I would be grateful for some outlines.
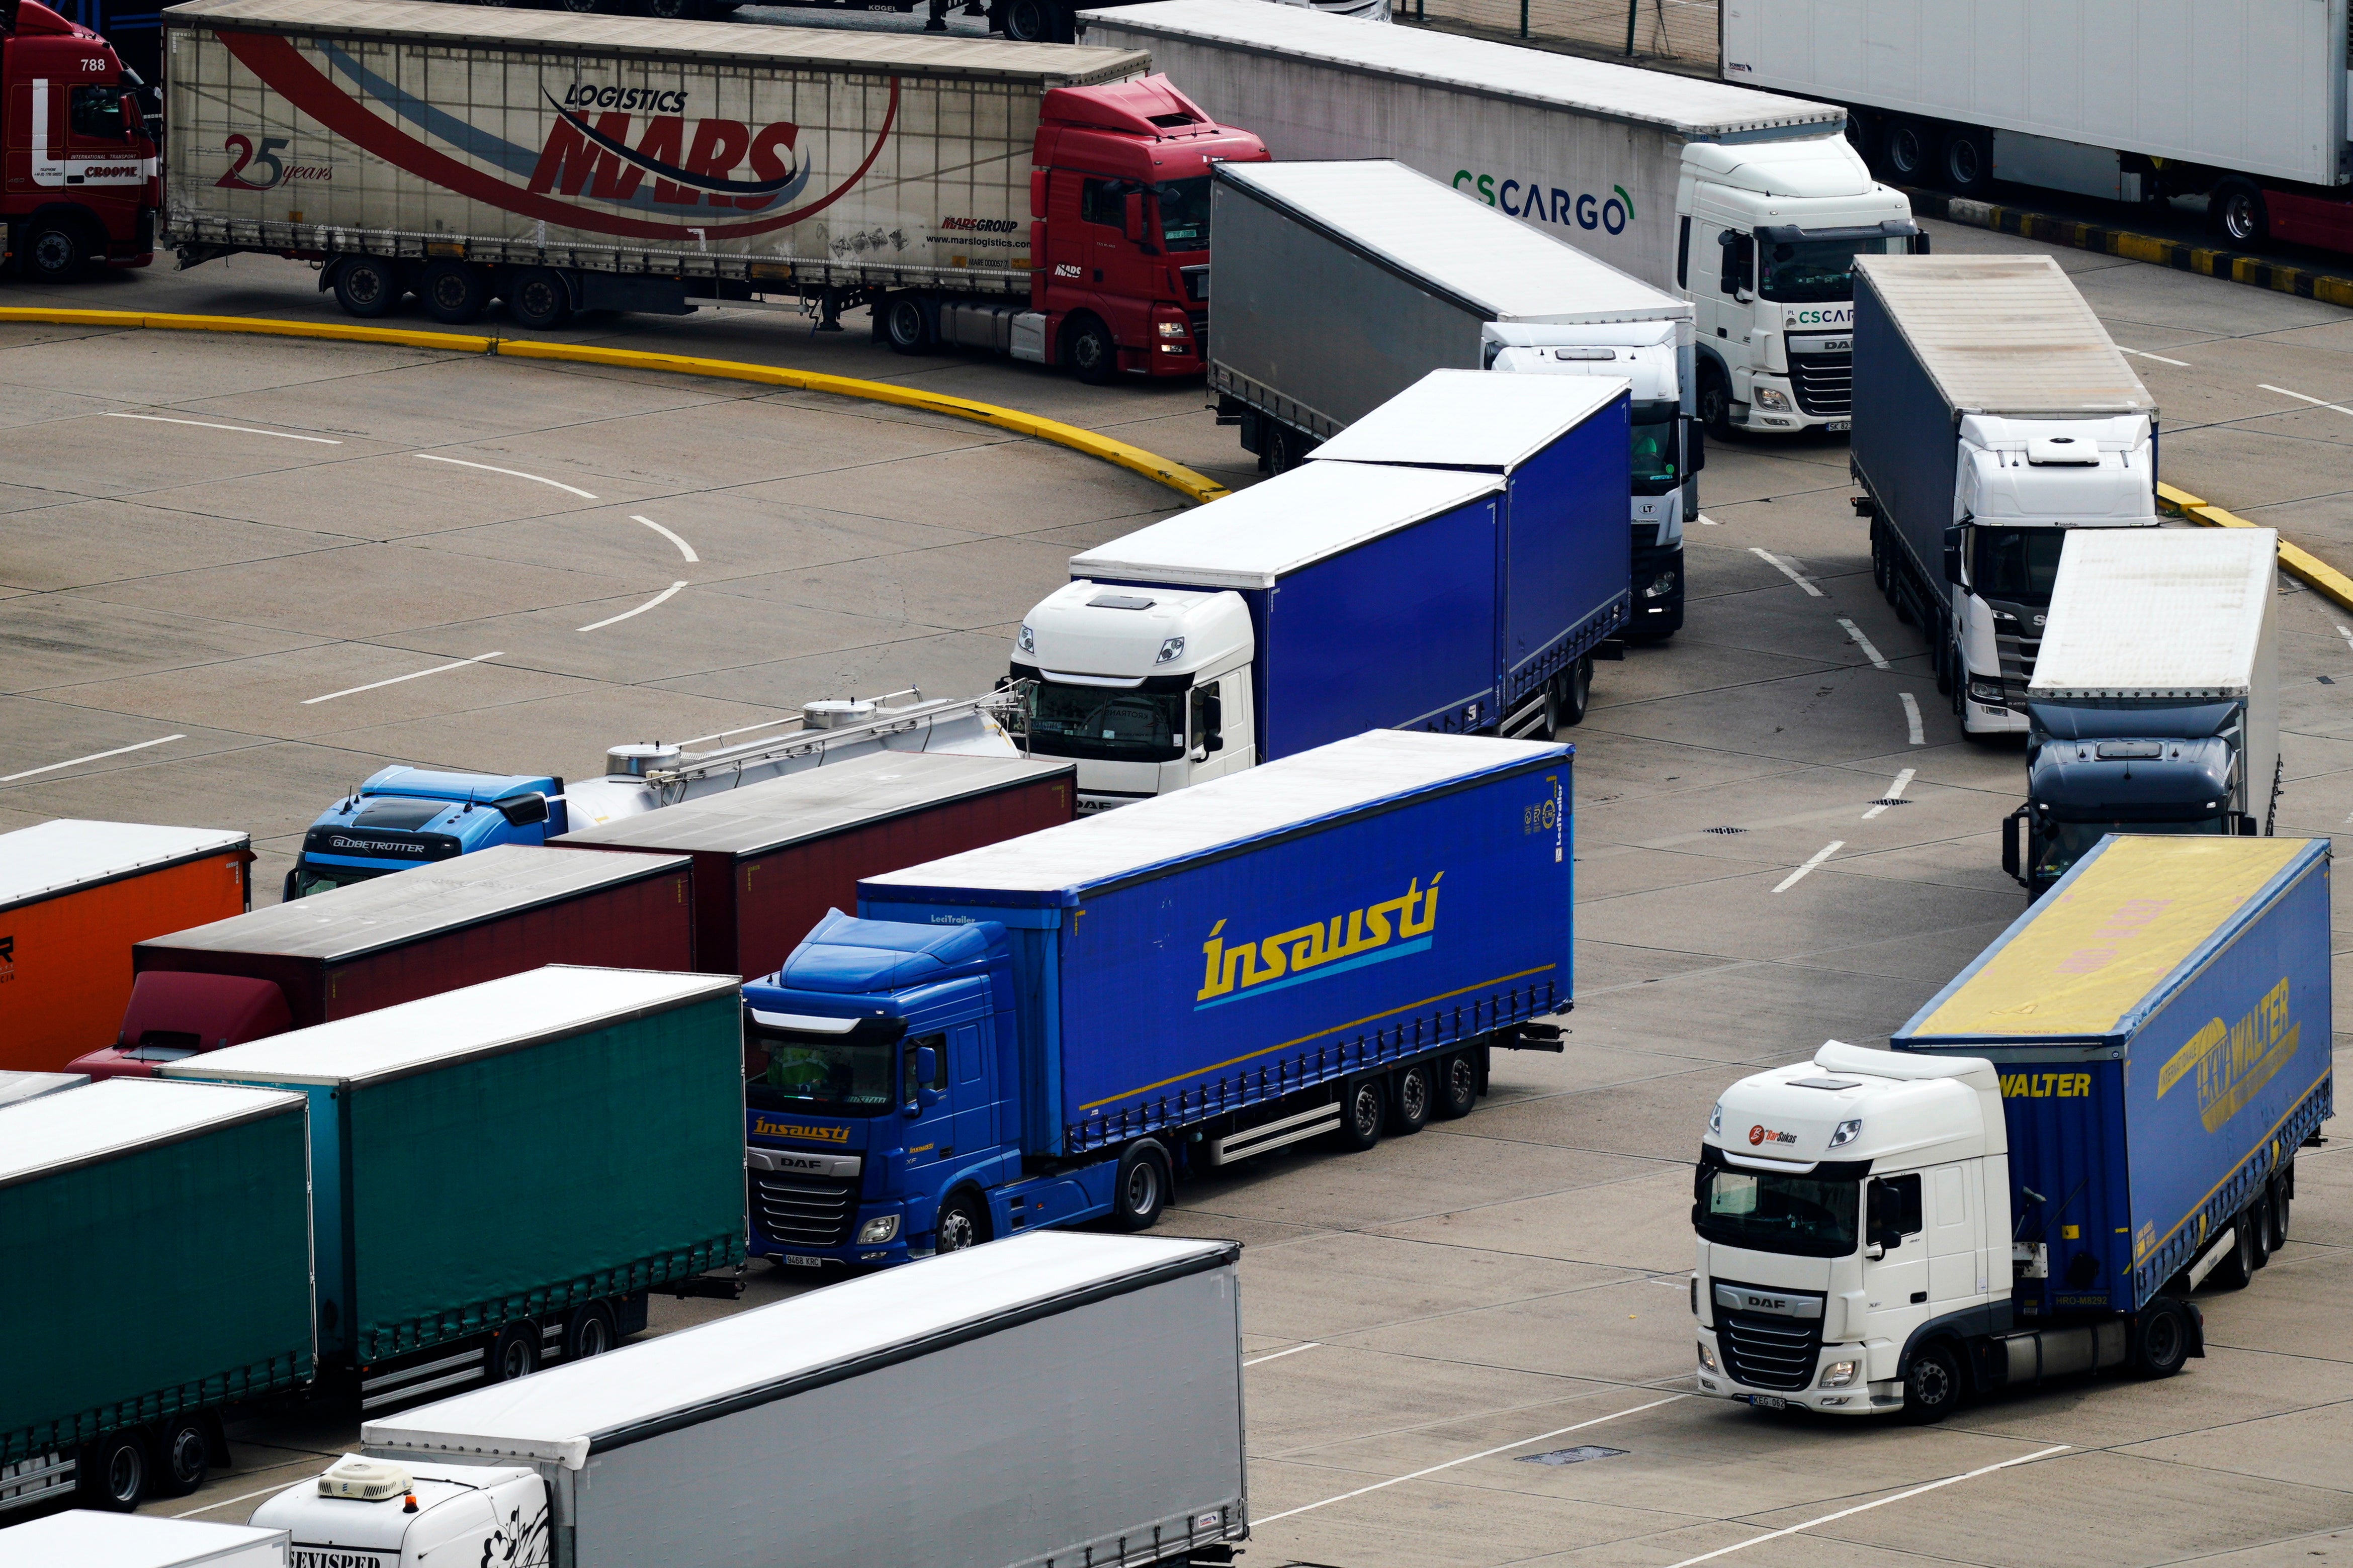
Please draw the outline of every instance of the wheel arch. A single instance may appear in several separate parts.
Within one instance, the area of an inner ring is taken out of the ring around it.
[[[1984,1304],[1934,1317],[1916,1327],[1906,1340],[1898,1355],[1895,1375],[1898,1379],[1907,1376],[1915,1356],[1929,1344],[1940,1342],[1949,1345],[1966,1373],[1975,1363],[1968,1352],[1969,1342],[2009,1331],[2010,1324],[2010,1302]]]

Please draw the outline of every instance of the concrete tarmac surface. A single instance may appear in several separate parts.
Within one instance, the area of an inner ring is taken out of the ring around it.
[[[1839,1039],[1876,1046],[2025,906],[1999,865],[1999,824],[2023,789],[2020,748],[1963,741],[1917,633],[1874,592],[1841,440],[1714,443],[1689,540],[1690,618],[1677,638],[1599,667],[1576,762],[1577,999],[1563,1055],[1502,1054],[1480,1110],[1357,1155],[1290,1149],[1181,1187],[1164,1230],[1242,1239],[1253,1568],[1489,1568],[1537,1562],[1646,1568],[2206,1563],[2260,1568],[2353,1560],[2353,1132],[2302,1152],[2291,1240],[2246,1291],[2203,1290],[2209,1352],[2172,1381],[2075,1380],[1977,1405],[1929,1429],[1755,1412],[1692,1394],[1690,1165],[1711,1103],[1733,1079]],[[850,692],[978,690],[1002,671],[1018,615],[1064,578],[1063,558],[1176,509],[1171,492],[1071,452],[889,407],[667,377],[336,344],[4,325],[0,349],[0,828],[64,815],[250,827],[267,899],[309,818],[340,790],[390,760],[586,774],[614,742],[702,734]],[[2166,478],[2353,568],[2353,312],[2114,258],[2057,250],[2163,405]],[[965,356],[900,360],[860,331],[815,338],[797,317],[733,311],[691,320],[592,320],[560,336],[908,380],[1099,426],[1237,485],[1252,471],[1193,385],[1088,388],[1049,372]],[[2353,818],[2353,614],[2285,582],[2279,639],[2286,773],[2280,832],[2326,836]],[[332,316],[301,265],[242,259],[47,292],[9,286],[0,302]],[[352,1422],[327,1413],[237,1426],[235,1470],[153,1511],[234,1521],[356,1439]],[[1933,224],[1939,252],[2042,249],[2010,237]],[[734,1308],[657,1299],[658,1332]],[[745,1307],[808,1287],[754,1263]]]

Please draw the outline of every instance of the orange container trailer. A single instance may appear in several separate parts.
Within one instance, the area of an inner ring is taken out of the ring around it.
[[[0,1069],[53,1071],[116,1038],[132,982],[132,945],[138,942],[237,915],[250,908],[249,835],[237,831],[66,819],[0,835]]]

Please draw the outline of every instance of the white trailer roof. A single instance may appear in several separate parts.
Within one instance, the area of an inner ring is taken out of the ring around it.
[[[1630,382],[1613,378],[1509,374],[1459,369],[1435,370],[1315,449],[1314,458],[1366,464],[1419,465],[1506,473],[1630,392]]]
[[[2249,696],[2263,626],[2275,589],[2277,533],[2272,529],[2194,530],[2189,529],[2071,530],[2066,537],[2028,699],[2055,700],[2107,697],[2232,698]]]
[[[1788,129],[1831,134],[1842,129],[1845,112],[1840,107],[1697,79],[1656,72],[1446,33],[1336,16],[1303,6],[1266,4],[1264,0],[1159,0],[1155,3],[1079,14],[1082,30],[1092,25],[1124,33],[1195,40],[1250,52],[1302,58],[1337,68],[1443,86],[1454,90],[1544,105],[1616,121],[1654,126],[1693,140],[1714,140],[1762,130]]]
[[[1311,464],[1164,521],[1070,558],[1071,576],[1219,589],[1271,589],[1282,575],[1502,490],[1504,481],[1492,475],[1335,463]]]
[[[243,831],[62,818],[0,835],[0,910],[178,861],[248,846],[248,835]]]
[[[1693,306],[1392,159],[1219,164],[1219,179],[1296,218],[1338,237],[1354,247],[1494,320],[1568,323],[1692,319]],[[1260,0],[1231,0],[1235,4],[1268,10],[1294,11]],[[1120,11],[1122,19],[1164,7],[1148,5]],[[1229,0],[1170,0],[1173,5],[1227,4]],[[1413,39],[1450,39],[1450,35],[1412,32]],[[1355,24],[1303,10],[1301,16]]]
[[[469,1455],[583,1467],[600,1439],[723,1403],[781,1396],[854,1363],[889,1363],[893,1352],[916,1355],[928,1343],[1071,1297],[1167,1275],[1194,1273],[1231,1261],[1235,1243],[1044,1231],[849,1280],[786,1300],[364,1424],[362,1441],[369,1450]]]
[[[919,900],[930,889],[977,889],[1032,895],[1016,901],[1039,902],[1038,894],[1059,894],[1071,904],[1083,889],[1141,871],[1440,785],[1569,755],[1565,745],[1400,731],[1374,730],[1178,792],[1138,801],[1123,808],[860,881],[861,896],[887,901],[895,897]]]
[[[58,1169],[98,1162],[139,1148],[174,1142],[203,1131],[301,1108],[303,1097],[288,1092],[206,1084],[171,1083],[151,1079],[123,1078],[94,1083],[70,1093],[53,1094],[0,1108],[0,1185]]]
[[[395,1079],[452,1061],[558,1037],[737,990],[736,976],[550,965],[164,1065],[159,1070],[172,1078],[348,1086]]]
[[[1140,75],[1149,68],[1148,57],[1134,50],[1018,43],[967,37],[860,32],[708,22],[667,21],[648,17],[384,0],[200,0],[169,9],[166,27],[232,25],[241,30],[371,37],[419,45],[587,52],[628,58],[693,59],[815,71],[885,71],[894,75],[982,79],[1050,86],[1088,84]]]
[[[2052,257],[2039,255],[1856,257],[1855,267],[1952,405],[1961,411],[2003,415],[2157,412],[2157,405],[2075,286]]]
[[[90,1081],[87,1074],[58,1072],[16,1071],[0,1071],[0,1106],[17,1103],[69,1089],[86,1085]]]
[[[281,1568],[290,1562],[290,1532],[247,1526],[75,1510],[17,1524],[0,1532],[0,1568]]]

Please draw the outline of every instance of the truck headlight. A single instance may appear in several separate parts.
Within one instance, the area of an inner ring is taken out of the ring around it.
[[[1719,1370],[1716,1359],[1710,1346],[1703,1342],[1696,1346],[1700,1363],[1707,1370],[1713,1373]]]
[[[1158,335],[1164,339],[1181,339],[1187,336],[1187,328],[1186,323],[1180,321],[1162,320],[1156,323]]]
[[[1022,624],[1017,635],[1017,649],[1026,654],[1035,654],[1035,640],[1033,629],[1029,624]]]
[[[871,1219],[864,1223],[858,1233],[857,1243],[860,1245],[871,1245],[888,1242],[895,1238],[900,1229],[901,1216],[895,1213]]]
[[[1164,664],[1177,659],[1182,656],[1186,644],[1186,638],[1180,636],[1166,638],[1158,650],[1155,663]]]
[[[1838,1148],[1854,1141],[1860,1134],[1862,1124],[1862,1119],[1852,1119],[1841,1122],[1834,1128],[1828,1142],[1828,1148]]]
[[[1708,1131],[1721,1137],[1723,1131],[1723,1114],[1721,1103],[1717,1102],[1714,1108],[1708,1121]]]
[[[1642,591],[1642,596],[1647,599],[1664,598],[1672,594],[1677,583],[1677,574],[1671,570],[1659,574]]]
[[[1788,396],[1774,387],[1761,386],[1752,386],[1753,400],[1758,407],[1784,411],[1788,411],[1792,406]]]
[[[1856,1361],[1841,1361],[1826,1365],[1818,1385],[1823,1388],[1836,1388],[1849,1386],[1855,1379],[1860,1365]]]
[[[1972,677],[1968,683],[1968,695],[1971,700],[1989,706],[2002,706],[2005,700],[2001,683],[1999,679]]]

